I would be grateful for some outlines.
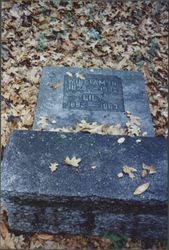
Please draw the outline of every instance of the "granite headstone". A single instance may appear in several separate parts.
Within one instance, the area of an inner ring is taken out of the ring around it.
[[[119,124],[123,127],[125,127],[127,122],[126,111],[130,112],[135,116],[139,116],[141,123],[141,133],[147,132],[147,136],[154,136],[154,132],[145,86],[143,75],[141,72],[127,71],[121,71],[106,69],[88,69],[80,68],[58,67],[50,66],[43,68],[40,89],[33,128],[38,129],[42,128],[39,126],[40,117],[47,117],[48,123],[45,130],[49,130],[61,127],[71,127],[73,126],[82,120],[89,122],[96,122],[99,124],[105,124],[110,125]]]

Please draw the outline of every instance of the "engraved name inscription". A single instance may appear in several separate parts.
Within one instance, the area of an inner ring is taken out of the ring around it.
[[[63,108],[68,109],[75,109],[104,111],[109,111],[124,112],[123,94],[122,85],[121,79],[119,77],[107,75],[106,76],[100,75],[90,75],[86,74],[84,80],[82,80],[73,75],[73,77],[66,75],[64,77],[63,100]]]

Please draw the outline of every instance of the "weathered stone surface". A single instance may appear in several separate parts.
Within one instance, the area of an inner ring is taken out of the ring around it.
[[[2,187],[3,203],[8,213],[10,228],[17,231],[36,232],[83,234],[102,235],[107,232],[123,234],[134,237],[142,238],[167,239],[167,147],[166,140],[162,138],[154,138],[142,137],[140,144],[135,141],[139,138],[125,137],[125,141],[121,144],[118,143],[119,136],[109,136],[93,135],[82,133],[75,134],[71,133],[64,134],[62,133],[33,131],[14,131],[10,138],[8,145],[5,152],[2,167]],[[132,166],[137,169],[136,178],[132,181],[127,175],[118,179],[117,174],[122,171],[124,165]],[[70,157],[75,156],[82,158],[79,168],[66,166],[63,162],[67,155]],[[156,167],[157,172],[142,178],[140,176],[142,168],[142,163]],[[150,186],[148,190],[142,194],[137,196],[133,195],[134,190],[140,185],[150,181]],[[49,168],[50,163],[59,163],[58,169],[52,173]],[[97,168],[90,168],[95,165]]]
[[[141,132],[147,132],[147,136],[154,136],[154,131],[151,118],[143,76],[141,72],[123,71],[119,71],[107,69],[95,69],[91,70],[82,68],[56,67],[43,67],[39,96],[35,116],[34,129],[40,128],[39,122],[40,118],[44,116],[48,118],[48,124],[44,130],[48,130],[60,127],[71,127],[82,120],[86,120],[88,122],[97,122],[100,124],[121,124],[122,128],[126,126],[127,118],[124,111],[130,111],[135,116],[141,117]],[[80,79],[81,75],[86,79]],[[75,74],[81,74],[80,76]]]

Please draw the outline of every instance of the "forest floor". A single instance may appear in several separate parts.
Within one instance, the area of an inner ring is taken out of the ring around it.
[[[42,67],[48,65],[55,65],[72,66],[92,68],[106,68],[141,71],[144,75],[152,117],[153,123],[155,130],[156,136],[167,136],[168,112],[167,100],[168,90],[167,84],[168,76],[168,34],[167,27],[168,19],[167,2],[163,1],[112,1],[111,5],[108,1],[84,0],[80,1],[70,0],[41,0],[37,1],[23,0],[19,1],[18,0],[2,2],[2,61],[1,108],[1,149],[5,149],[10,133],[15,129],[32,129]],[[116,236],[105,239],[105,238],[74,236],[56,236],[40,234],[36,234],[31,237],[23,235],[18,236],[9,233],[7,225],[4,222],[4,211],[1,210],[0,234],[1,240],[1,247],[5,249],[33,249],[37,248],[50,249],[113,249],[112,247],[124,249],[144,249],[139,240],[135,243],[131,239],[125,240]],[[166,249],[157,243],[150,249]],[[121,242],[124,247],[120,246]]]

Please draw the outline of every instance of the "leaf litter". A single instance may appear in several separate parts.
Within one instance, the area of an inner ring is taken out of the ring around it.
[[[111,68],[129,70],[140,70],[144,73],[152,117],[156,135],[161,135],[166,137],[168,134],[168,89],[167,85],[168,79],[168,44],[167,21],[168,14],[166,2],[141,1],[137,4],[131,1],[125,1],[119,4],[111,4],[107,1],[104,2],[92,1],[92,10],[90,13],[91,5],[91,1],[80,1],[77,3],[74,1],[67,1],[64,7],[62,1],[51,1],[47,5],[45,1],[15,1],[10,1],[2,2],[2,20],[3,24],[2,37],[2,99],[1,120],[2,124],[1,147],[5,147],[10,133],[15,129],[32,129],[34,111],[36,106],[39,84],[40,75],[42,67],[51,64],[58,64],[68,66],[104,68]],[[56,249],[60,247],[64,249],[70,249],[70,245],[67,240],[71,240],[71,247],[78,248],[86,247],[86,241],[81,237],[66,237],[58,236],[59,242],[55,241],[51,241],[53,245],[42,243],[36,236],[31,238],[29,244],[20,237],[9,234],[5,241],[2,237],[1,242],[2,248],[15,249],[13,248],[31,249],[39,247],[49,249],[49,245]],[[130,135],[141,135],[137,121],[136,124],[128,125],[126,130],[119,128],[97,124],[92,129],[89,125],[89,129],[93,133],[109,134]],[[107,242],[103,239],[91,238],[90,243],[93,248],[96,246],[101,249],[110,249],[111,242]],[[63,128],[64,132],[69,132],[69,129]],[[133,242],[128,242],[129,246],[132,247]],[[67,23],[65,20],[62,16],[67,16]],[[14,119],[8,120],[12,114]],[[138,16],[132,13],[142,13]],[[95,27],[95,20],[97,20],[97,27]],[[69,77],[74,76],[70,72]],[[68,11],[72,15],[67,15]],[[42,123],[42,127],[47,127]]]

